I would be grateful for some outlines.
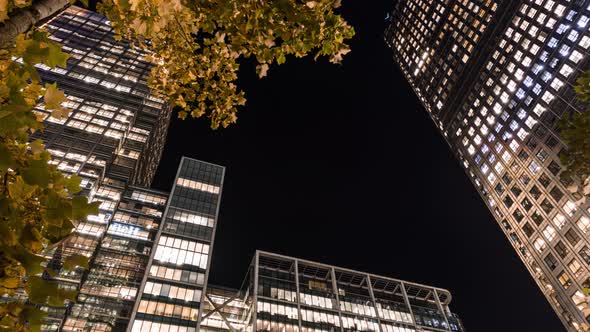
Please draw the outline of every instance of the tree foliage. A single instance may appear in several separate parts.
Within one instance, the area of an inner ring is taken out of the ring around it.
[[[569,117],[565,117],[560,121],[559,126],[561,130],[560,134],[567,146],[567,150],[563,150],[560,156],[561,162],[566,168],[564,175],[568,176],[575,175],[584,180],[590,176],[590,110],[580,113],[576,113]],[[578,79],[574,88],[580,101],[586,102],[590,102],[590,70],[581,75]]]
[[[48,163],[50,156],[41,140],[30,141],[30,134],[43,129],[43,125],[32,110],[42,99],[41,106],[52,111],[51,117],[66,117],[69,111],[61,106],[66,96],[53,84],[42,84],[34,65],[40,63],[51,67],[65,66],[68,55],[61,51],[61,47],[50,40],[46,32],[34,30],[24,35],[18,35],[12,48],[0,50],[0,294],[14,300],[0,304],[0,329],[15,331],[39,329],[44,313],[37,306],[42,305],[62,306],[69,301],[74,301],[76,293],[59,287],[50,277],[55,272],[46,267],[45,251],[57,245],[73,232],[76,220],[84,218],[89,214],[98,213],[98,203],[89,203],[84,196],[71,197],[80,190],[80,178],[75,176],[64,176],[55,166]],[[87,265],[77,254],[66,259],[64,268],[71,269]],[[29,299],[25,302],[16,300],[23,291]]]
[[[311,1],[289,0],[264,1],[256,0],[105,0],[99,5],[116,30],[117,37],[131,40],[149,52],[148,60],[155,64],[149,81],[150,87],[166,97],[171,105],[179,107],[179,118],[206,116],[210,120],[212,128],[225,127],[237,121],[237,108],[245,103],[245,97],[236,84],[239,61],[245,58],[255,58],[259,77],[264,77],[272,64],[283,64],[288,56],[303,57],[313,52],[316,57],[327,56],[332,63],[339,63],[350,50],[344,42],[354,36],[354,30],[333,10],[340,6],[340,0],[321,0]],[[18,36],[7,48],[0,49],[0,294],[9,300],[0,304],[0,330],[18,331],[39,330],[45,313],[39,309],[40,305],[62,306],[69,301],[75,301],[76,292],[61,288],[52,278],[55,272],[47,267],[45,253],[57,246],[73,232],[76,221],[98,212],[98,203],[89,203],[85,197],[75,195],[80,189],[80,177],[63,175],[50,161],[50,156],[41,140],[30,141],[30,135],[44,127],[32,108],[41,101],[41,106],[51,111],[51,117],[68,117],[68,110],[61,106],[67,97],[53,84],[43,84],[34,66],[40,63],[50,67],[65,66],[68,55],[41,30],[34,29]],[[0,0],[0,23],[5,22],[13,11],[32,5],[33,0]],[[87,259],[79,254],[65,258],[63,269],[87,268]],[[46,0],[43,17],[48,15],[53,3]]]
[[[236,84],[239,61],[244,58],[254,58],[258,64],[256,69],[259,77],[264,77],[272,64],[283,64],[289,56],[302,57],[314,52],[316,57],[327,56],[332,63],[340,63],[343,56],[351,49],[344,43],[354,35],[354,31],[341,16],[334,13],[334,9],[340,6],[340,0],[319,0],[313,1],[285,0],[262,1],[258,0],[104,0],[98,7],[109,19],[118,37],[136,41],[143,48],[151,52],[149,59],[155,64],[149,82],[151,87],[167,98],[170,104],[179,107],[178,116],[183,119],[189,115],[194,118],[209,117],[212,128],[225,127],[237,121],[237,107],[245,104],[245,97]]]

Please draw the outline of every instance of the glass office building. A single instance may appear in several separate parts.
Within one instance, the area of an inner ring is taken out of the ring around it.
[[[95,198],[102,201],[101,212],[112,216],[103,229],[93,229],[94,224],[86,223],[79,225],[72,241],[76,246],[77,252],[92,257],[90,269],[84,271],[77,302],[68,311],[68,315],[61,327],[61,331],[124,331],[127,325],[145,273],[147,264],[153,249],[153,242],[160,225],[168,197],[167,193],[158,192],[153,190],[113,183],[104,183]],[[98,233],[97,238],[90,236]]]
[[[557,128],[558,119],[585,111],[588,106],[576,99],[573,87],[578,76],[590,68],[590,1],[531,0],[527,1],[487,0],[464,0],[442,1],[402,0],[396,6],[385,33],[385,40],[394,52],[394,59],[441,132],[509,240],[568,331],[589,331],[590,308],[583,291],[590,283],[590,202],[587,198],[589,187],[576,178],[562,177],[563,167],[560,163],[559,152],[566,148]]]
[[[200,327],[200,332],[240,331],[245,331],[244,318],[246,317],[249,307],[244,300],[239,290],[209,284],[204,298],[202,310],[202,315]]]
[[[62,321],[59,310],[54,316],[54,322],[49,321],[44,330],[77,331],[125,331],[129,329],[144,331],[196,331],[209,269],[213,238],[219,206],[224,171],[223,167],[184,157],[181,161],[171,194],[106,179],[94,197],[101,201],[101,215],[109,215],[101,229],[90,222],[81,222],[72,240],[75,245],[75,252],[91,256],[90,269],[64,273],[59,280],[81,280],[77,302],[68,308],[66,318]]]
[[[39,106],[36,111],[44,119],[45,129],[38,134],[52,154],[54,163],[64,172],[80,175],[84,180],[82,186],[91,192],[108,172],[108,177],[145,186],[150,185],[162,153],[171,112],[161,99],[149,92],[147,81],[151,66],[145,59],[146,54],[124,41],[115,41],[113,30],[105,17],[97,13],[73,6],[60,13],[43,26],[50,34],[50,39],[63,45],[62,50],[70,55],[66,68],[59,67],[51,69],[42,65],[37,66],[43,81],[56,82],[70,100],[64,105],[72,111],[66,119],[53,118]]]
[[[432,332],[437,331],[464,331],[460,321],[449,309],[451,294],[446,290],[371,274],[261,251],[256,251],[241,290],[235,291],[211,287],[207,293],[208,304],[204,307],[201,331],[301,331],[305,332],[324,331]]]
[[[52,156],[51,163],[64,173],[82,177],[82,195],[101,203],[98,214],[78,223],[75,234],[60,246],[48,253],[49,265],[58,274],[53,277],[62,288],[81,290],[77,303],[65,306],[46,308],[49,314],[44,330],[82,331],[91,328],[95,331],[107,331],[127,323],[149,256],[150,251],[168,196],[146,188],[150,185],[162,154],[171,112],[161,99],[151,93],[146,85],[151,66],[145,59],[145,54],[124,41],[115,41],[112,29],[104,16],[73,6],[63,11],[44,24],[51,39],[63,45],[62,50],[70,54],[66,68],[50,68],[38,64],[39,74],[45,82],[56,82],[69,99],[64,105],[70,110],[67,118],[55,119],[41,105],[34,110],[43,121],[46,128],[33,134],[33,139],[41,138]],[[86,271],[62,271],[63,258],[77,252],[88,257],[92,266]]]
[[[52,161],[62,172],[82,177],[82,194],[95,201],[100,201],[99,213],[78,222],[75,232],[64,244],[48,253],[49,265],[57,274],[46,277],[65,289],[79,290],[76,303],[42,308],[49,313],[42,331],[95,332],[126,331],[191,332],[202,331],[287,331],[378,331],[382,332],[461,331],[460,323],[449,310],[450,294],[445,290],[257,251],[241,291],[219,287],[208,287],[207,282],[225,171],[224,167],[188,158],[182,158],[170,194],[149,188],[162,152],[171,112],[161,99],[149,93],[146,82],[150,67],[143,53],[124,41],[118,42],[113,39],[113,32],[104,16],[76,7],[70,7],[46,23],[45,27],[70,55],[66,68],[37,67],[45,82],[56,82],[69,98],[66,105],[71,111],[66,119],[54,119],[40,106],[34,110],[44,120],[45,128],[34,136],[43,139],[52,156]],[[89,269],[62,270],[63,258],[75,253],[89,257]]]
[[[153,241],[154,247],[145,268],[147,272],[143,279],[129,326],[130,331],[165,331],[192,332],[196,331],[201,317],[200,313],[207,282],[216,223],[225,168],[183,157],[164,213],[161,225]]]

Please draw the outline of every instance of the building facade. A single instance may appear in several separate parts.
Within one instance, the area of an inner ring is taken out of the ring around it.
[[[171,112],[161,99],[150,93],[146,83],[151,67],[145,59],[145,54],[124,41],[115,41],[113,30],[104,16],[73,5],[43,24],[51,39],[63,45],[62,50],[70,55],[65,68],[51,68],[41,65],[36,66],[44,82],[56,82],[69,99],[64,105],[70,110],[68,118],[52,118],[42,106],[34,110],[43,121],[45,128],[33,134],[33,139],[42,139],[52,157],[51,163],[64,173],[82,177],[82,194],[91,200],[100,201],[99,214],[78,223],[74,235],[60,246],[47,253],[50,268],[58,273],[53,278],[60,288],[79,290],[78,303],[45,308],[49,314],[44,330],[81,331],[91,329],[95,331],[119,330],[128,323],[152,248],[168,199],[168,194],[149,189],[163,150]],[[75,253],[84,255],[90,259],[90,268],[86,270],[63,271],[63,258]]]
[[[155,248],[151,253],[131,317],[131,322],[128,326],[128,331],[163,331],[196,332],[201,318],[201,305],[205,295],[216,224],[220,201],[225,168],[215,165],[183,157],[163,215],[161,225],[153,241]]]
[[[200,331],[301,331],[305,332],[326,331],[430,332],[439,331],[464,331],[460,321],[449,309],[451,295],[447,290],[309,261],[267,252],[257,251],[253,259],[241,290],[235,291],[215,287],[211,287],[206,295],[208,303],[203,310],[204,317]]]
[[[576,99],[573,87],[578,76],[590,68],[590,1],[528,0],[511,1],[501,0],[458,0],[444,1],[402,0],[396,6],[385,33],[386,42],[393,49],[394,59],[451,148],[509,240],[568,331],[588,331],[590,311],[587,298],[583,291],[590,283],[590,213],[589,188],[577,178],[564,176],[558,153],[566,148],[557,128],[560,119],[586,110],[588,106]]]
[[[410,332],[463,331],[460,322],[449,310],[450,294],[445,290],[264,252],[256,252],[242,289],[235,290],[207,285],[225,171],[224,167],[188,158],[182,158],[170,194],[149,188],[162,152],[171,112],[162,100],[149,93],[146,83],[150,68],[144,54],[124,41],[114,41],[112,29],[104,16],[76,7],[70,7],[45,24],[53,40],[59,42],[70,55],[66,68],[38,67],[44,82],[56,82],[69,98],[66,105],[71,111],[66,119],[54,119],[40,106],[34,110],[44,120],[45,129],[35,134],[35,138],[43,139],[55,165],[64,173],[82,177],[82,195],[100,203],[99,213],[79,222],[73,235],[62,245],[47,253],[50,268],[57,274],[45,277],[57,283],[61,289],[79,290],[76,302],[60,306],[45,306],[48,316],[41,330],[74,332],[147,331],[180,332],[213,331],[355,331]],[[89,257],[88,269],[63,270],[63,258],[75,253]]]

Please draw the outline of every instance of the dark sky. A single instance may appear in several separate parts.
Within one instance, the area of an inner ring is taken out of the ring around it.
[[[255,248],[449,289],[453,295],[452,310],[461,316],[468,330],[474,332],[564,331],[562,326],[489,212],[392,60],[391,52],[383,42],[384,16],[394,6],[391,0],[351,1],[343,2],[342,13],[357,32],[342,66],[332,65],[325,60],[291,59],[284,66],[272,67],[267,78],[258,81],[251,65],[242,65],[240,85],[247,93],[248,105],[240,111],[238,123],[229,129],[212,131],[205,120],[173,121],[154,186],[168,191],[182,155],[227,166],[212,263],[211,282],[239,288]]]

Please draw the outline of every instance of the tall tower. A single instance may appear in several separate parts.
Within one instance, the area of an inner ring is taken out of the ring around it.
[[[170,110],[161,99],[150,93],[146,83],[150,68],[149,62],[145,61],[145,54],[124,41],[115,41],[109,22],[104,16],[78,7],[71,7],[57,15],[44,25],[53,40],[63,45],[62,49],[71,55],[65,68],[49,68],[41,65],[37,67],[44,82],[56,82],[69,98],[66,105],[71,111],[66,119],[52,118],[41,106],[33,110],[44,119],[44,129],[35,133],[35,138],[43,139],[55,165],[65,174],[75,174],[82,178],[82,194],[93,200],[100,201],[99,214],[78,223],[75,234],[48,255],[50,267],[57,272],[53,278],[63,289],[76,289],[80,291],[76,305],[48,307],[48,319],[42,330],[78,331],[91,328],[103,331],[120,330],[126,326],[138,291],[144,276],[144,272],[168,197],[167,193],[163,193],[144,188],[151,183],[162,154],[170,117]],[[87,256],[91,267],[86,270],[66,271],[62,270],[63,258],[75,253]]]
[[[565,177],[558,155],[566,147],[556,127],[559,119],[570,114],[585,111],[587,106],[576,99],[573,87],[578,76],[590,68],[590,1],[542,0],[402,0],[397,4],[384,37],[394,53],[394,59],[451,148],[509,240],[568,331],[588,331],[590,310],[587,297],[582,290],[590,285],[590,220],[588,191],[579,180]]]
[[[181,162],[157,233],[153,241],[154,247],[145,268],[146,272],[141,284],[135,305],[127,331],[177,331],[196,332],[201,319],[202,304],[206,293],[208,276],[219,209],[225,168],[221,166],[211,164],[184,157]]]

